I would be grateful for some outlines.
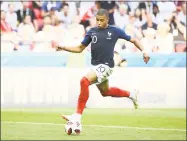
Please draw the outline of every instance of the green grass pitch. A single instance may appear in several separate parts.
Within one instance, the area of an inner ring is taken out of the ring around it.
[[[85,109],[84,114],[82,120],[83,130],[81,134],[77,136],[67,135],[64,131],[64,125],[66,122],[59,116],[62,114],[69,114],[73,113],[74,109],[52,108],[37,108],[13,109],[1,108],[1,139],[4,140],[91,140],[154,140],[186,140],[186,109],[140,109],[136,110],[132,109]]]

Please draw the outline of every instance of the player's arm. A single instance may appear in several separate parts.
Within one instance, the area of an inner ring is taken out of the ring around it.
[[[60,46],[56,46],[56,51],[61,51],[62,50],[74,53],[80,53],[89,45],[92,40],[91,35],[91,30],[93,29],[90,29],[86,34],[83,41],[82,40],[81,44],[75,47],[68,47]]]
[[[149,56],[145,51],[142,45],[139,40],[135,38],[131,38],[129,41],[135,45],[143,54],[143,58],[145,63],[147,63],[149,61],[150,57]]]
[[[74,53],[80,53],[87,47],[85,45],[81,44],[75,47],[71,47],[59,46],[57,44],[56,49],[56,51],[61,51],[62,50]]]
[[[129,41],[135,45],[138,49],[144,53],[144,49],[142,45],[139,40],[135,38],[131,38]]]
[[[175,17],[175,22],[177,25],[177,27],[181,33],[182,33],[185,40],[186,40],[186,27],[182,25],[176,15]]]
[[[117,30],[119,37],[119,38],[124,39],[132,43],[141,51],[142,51],[143,55],[144,62],[147,63],[149,61],[150,57],[149,56],[145,51],[142,45],[138,39],[134,38],[133,38],[125,33],[123,30],[119,29],[117,29]]]

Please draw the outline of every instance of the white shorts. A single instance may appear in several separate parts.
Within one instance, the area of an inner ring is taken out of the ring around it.
[[[95,71],[97,76],[97,80],[96,85],[97,85],[107,80],[110,75],[112,74],[113,70],[113,68],[111,68],[108,66],[104,64],[98,64],[100,65],[93,66],[94,71]]]

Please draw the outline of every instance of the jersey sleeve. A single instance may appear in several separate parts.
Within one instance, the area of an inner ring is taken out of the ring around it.
[[[126,34],[124,30],[117,28],[116,29],[117,33],[119,38],[124,39],[128,41],[130,41],[131,37],[131,36]]]
[[[91,28],[86,34],[82,42],[81,43],[86,46],[88,46],[92,40],[91,35]]]

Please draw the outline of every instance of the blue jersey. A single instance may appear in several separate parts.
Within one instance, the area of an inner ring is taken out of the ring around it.
[[[131,37],[127,35],[124,31],[117,27],[109,25],[107,28],[103,29],[98,28],[96,27],[92,28],[87,32],[85,37],[83,41],[81,43],[86,46],[88,46],[91,42],[91,64],[94,65],[103,64],[107,65],[112,68],[114,67],[114,58],[113,60],[114,54],[114,48],[116,43],[118,39],[124,39],[128,41],[132,38]]]

